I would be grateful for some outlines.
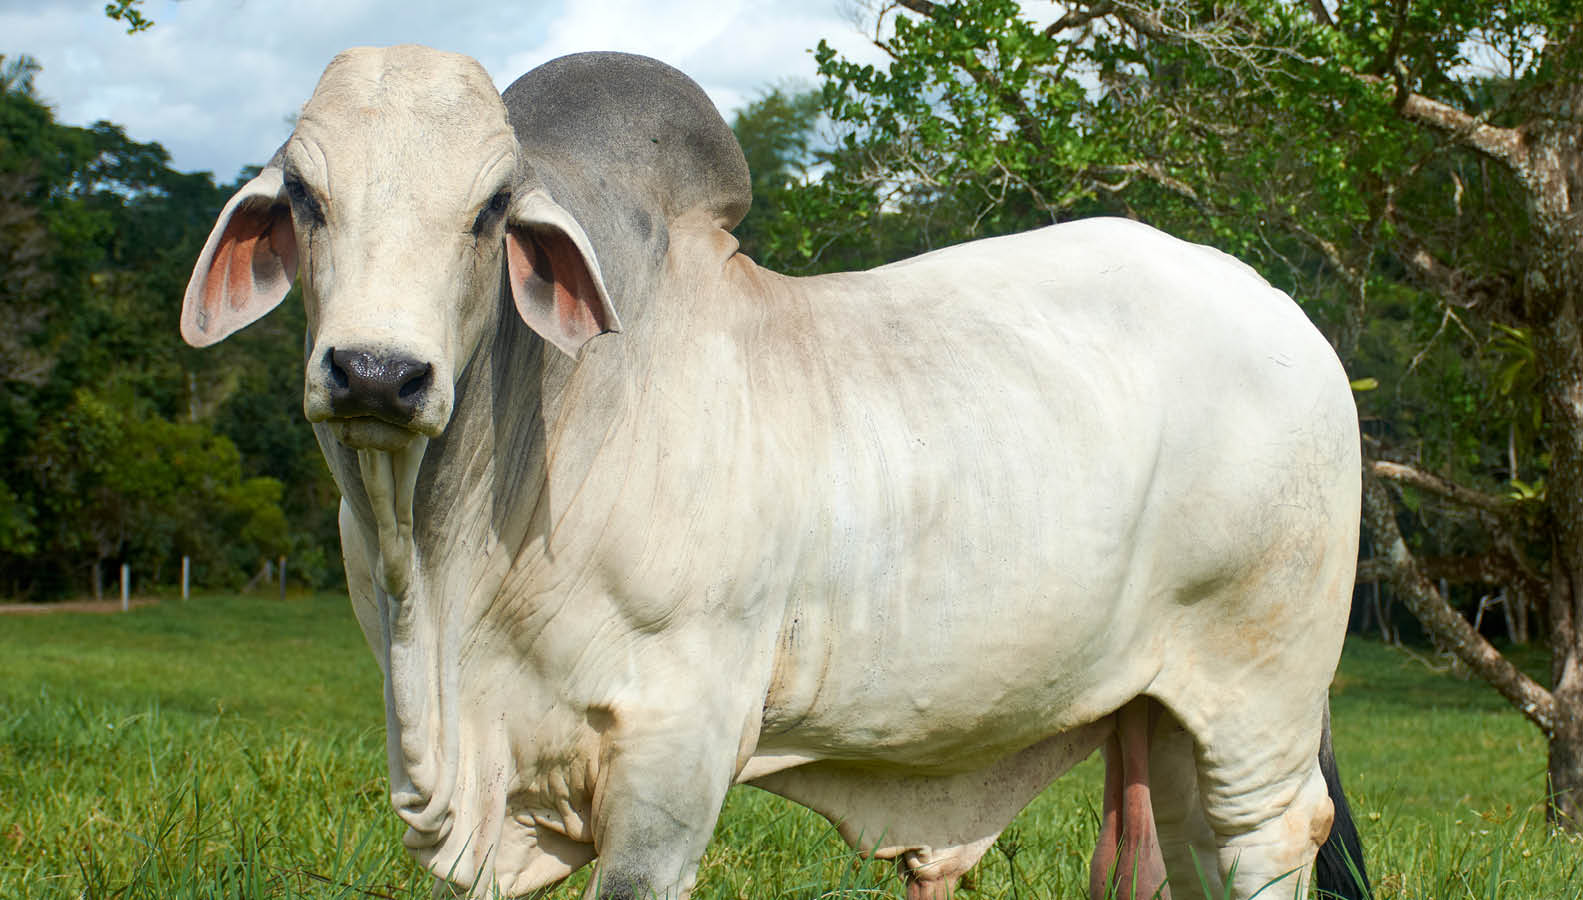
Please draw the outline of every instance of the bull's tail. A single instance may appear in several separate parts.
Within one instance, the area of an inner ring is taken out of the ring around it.
[[[1319,850],[1315,866],[1315,882],[1319,898],[1341,900],[1368,900],[1372,896],[1365,866],[1362,844],[1343,791],[1332,748],[1329,708],[1327,703],[1323,721],[1323,728],[1318,761],[1334,808],[1334,820],[1329,836]]]

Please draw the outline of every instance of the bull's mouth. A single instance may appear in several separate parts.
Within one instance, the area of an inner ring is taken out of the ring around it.
[[[329,426],[329,431],[346,449],[372,449],[376,451],[395,452],[403,451],[419,437],[432,437],[429,433],[369,416],[356,416],[356,418],[343,418],[325,419],[325,424]]]
[[[354,450],[375,450],[390,453],[396,453],[406,449],[417,437],[424,436],[423,432],[388,422],[369,415],[349,418],[330,418],[325,420],[336,440],[344,446]]]

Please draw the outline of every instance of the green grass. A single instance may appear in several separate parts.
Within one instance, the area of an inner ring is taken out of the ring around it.
[[[379,675],[342,596],[214,595],[113,615],[0,616],[0,898],[424,898],[429,882],[400,851],[398,822],[386,803]],[[1434,671],[1408,654],[1358,639],[1348,645],[1333,697],[1337,750],[1381,900],[1583,898],[1583,845],[1546,829],[1540,804],[1546,751],[1541,737],[1487,687]],[[699,876],[699,899],[900,896],[900,883],[889,864],[856,861],[822,818],[751,788],[733,790]],[[1085,896],[1101,774],[1092,759],[1037,799],[972,874],[966,898],[1022,900]],[[556,900],[576,898],[585,875],[550,894]]]

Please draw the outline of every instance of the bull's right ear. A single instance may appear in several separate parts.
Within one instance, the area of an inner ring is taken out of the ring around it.
[[[271,165],[244,186],[227,202],[199,257],[185,293],[180,325],[183,340],[196,348],[214,344],[264,315],[284,300],[296,276],[298,252],[281,168]]]

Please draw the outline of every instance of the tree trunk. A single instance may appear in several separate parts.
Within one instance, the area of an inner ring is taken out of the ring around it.
[[[1579,802],[1583,795],[1583,695],[1574,684],[1570,690],[1555,692],[1558,713],[1558,730],[1550,736],[1547,768],[1549,794],[1547,808],[1547,820],[1557,826],[1574,832],[1583,830],[1583,808]]]
[[[1535,359],[1544,375],[1543,389],[1546,408],[1546,444],[1552,456],[1546,487],[1554,535],[1549,594],[1552,693],[1557,708],[1549,742],[1550,819],[1567,828],[1583,828],[1583,703],[1583,671],[1580,667],[1580,612],[1583,602],[1575,573],[1583,572],[1583,349],[1575,307],[1566,289],[1539,272],[1529,282],[1525,305],[1542,320],[1534,323]]]
[[[1545,443],[1551,454],[1546,490],[1553,539],[1548,602],[1554,716],[1549,732],[1549,817],[1553,823],[1576,831],[1583,827],[1583,635],[1583,436],[1583,335],[1578,316],[1583,300],[1583,133],[1583,80],[1558,78],[1543,87],[1537,97],[1537,114],[1520,130],[1515,169],[1525,188],[1533,232],[1522,285],[1522,314],[1531,327],[1545,410]],[[1583,28],[1545,50],[1560,66],[1575,63],[1583,49]]]
[[[1552,694],[1556,709],[1553,728],[1549,736],[1547,773],[1548,793],[1547,818],[1553,823],[1571,830],[1583,829],[1583,763],[1583,675],[1578,664],[1576,620],[1577,598],[1573,580],[1557,567],[1552,573],[1550,605],[1551,612]]]
[[[1529,620],[1529,604],[1526,591],[1508,587],[1505,594],[1505,607],[1509,620],[1508,632],[1511,643],[1520,646],[1528,644],[1531,639]]]
[[[1544,99],[1547,108],[1523,137],[1529,169],[1524,173],[1535,237],[1523,284],[1523,310],[1533,325],[1535,360],[1542,377],[1546,419],[1545,443],[1552,456],[1546,489],[1554,535],[1549,603],[1552,690],[1556,709],[1549,747],[1550,815],[1553,822],[1570,829],[1583,829],[1583,632],[1583,431],[1583,335],[1578,316],[1583,303],[1583,152],[1583,119],[1583,82],[1572,79],[1556,83]],[[1572,46],[1559,48],[1558,59],[1577,59],[1583,29],[1572,34]]]

